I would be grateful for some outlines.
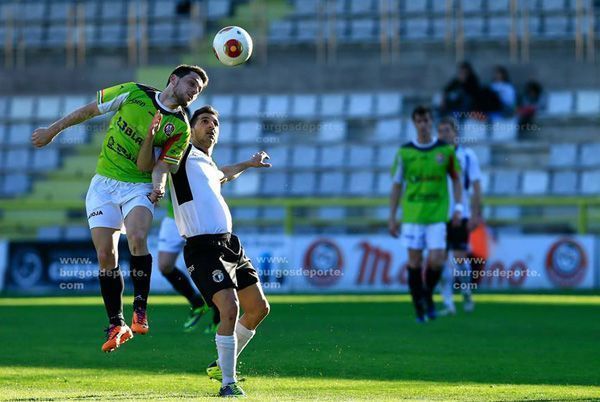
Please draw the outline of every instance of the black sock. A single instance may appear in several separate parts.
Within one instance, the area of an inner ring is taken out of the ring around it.
[[[441,269],[435,269],[429,268],[426,270],[425,277],[425,281],[427,292],[433,294],[434,291],[436,286],[440,279],[442,271]]]
[[[218,325],[220,322],[220,313],[217,307],[215,306],[213,306],[213,324]]]
[[[146,308],[148,296],[150,288],[150,282],[152,267],[152,258],[151,254],[141,256],[131,256],[130,263],[130,269],[134,292],[134,309],[139,308]]]
[[[125,325],[123,314],[122,301],[122,295],[124,287],[124,281],[119,268],[118,266],[111,270],[104,270],[100,269],[99,278],[101,292],[110,324],[120,326]]]
[[[423,316],[424,313],[422,304],[424,292],[422,276],[421,269],[408,267],[408,284],[417,316]]]
[[[194,289],[190,280],[182,271],[175,267],[171,272],[166,274],[162,273],[165,277],[171,284],[175,290],[183,296],[189,301],[193,308],[197,308],[202,306],[205,304],[203,299]]]

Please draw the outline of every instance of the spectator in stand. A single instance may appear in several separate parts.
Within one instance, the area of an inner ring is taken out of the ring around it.
[[[443,115],[450,115],[459,120],[464,120],[468,114],[478,109],[477,105],[480,89],[480,84],[477,76],[469,62],[463,62],[458,66],[457,75],[445,87],[441,107],[441,111]]]
[[[545,108],[545,98],[543,88],[539,82],[531,80],[526,83],[521,99],[520,105],[517,111],[519,121],[519,125],[522,129],[528,125],[533,124],[535,120],[535,116],[538,111]]]
[[[514,115],[517,102],[517,97],[515,88],[510,79],[507,69],[502,66],[496,66],[494,70],[494,79],[489,88],[495,93],[500,101],[500,109],[489,114],[492,120],[503,117],[510,117]]]

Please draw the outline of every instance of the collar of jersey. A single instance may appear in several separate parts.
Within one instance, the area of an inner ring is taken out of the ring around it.
[[[159,107],[165,111],[171,113],[176,113],[180,111],[180,110],[179,106],[177,109],[171,109],[166,106],[160,101],[159,96],[162,93],[158,91],[155,94],[155,100]]]
[[[437,137],[433,136],[435,137],[432,137],[432,141],[431,142],[426,144],[422,144],[418,143],[416,138],[412,140],[412,142],[415,147],[423,149],[424,148],[428,148],[434,145],[437,141]]]

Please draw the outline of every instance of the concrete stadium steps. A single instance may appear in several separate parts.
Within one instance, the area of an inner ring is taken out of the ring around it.
[[[0,226],[4,224],[11,225],[17,224],[24,226],[37,226],[53,224],[62,224],[67,222],[67,212],[64,210],[37,210],[24,210],[20,211],[18,210],[10,211],[10,213],[5,215],[0,222]]]
[[[89,184],[89,179],[81,179],[79,180],[55,180],[39,181],[34,183],[33,190],[25,199],[41,199],[51,201],[62,201],[70,199],[84,200]]]

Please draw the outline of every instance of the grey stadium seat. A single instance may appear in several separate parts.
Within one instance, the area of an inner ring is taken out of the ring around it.
[[[345,155],[345,147],[342,145],[335,145],[331,146],[325,146],[321,147],[321,153],[319,161],[319,166],[328,168],[335,167],[339,167],[343,166],[346,158]]]
[[[33,160],[31,165],[34,170],[39,171],[43,171],[56,169],[58,167],[60,159],[58,148],[54,147],[46,147],[41,149],[34,149],[33,154]]]
[[[7,143],[11,145],[28,145],[30,142],[31,135],[33,131],[33,126],[29,124],[13,124],[9,126],[8,132]]]
[[[510,141],[515,140],[517,136],[517,132],[518,128],[516,119],[508,118],[509,119],[505,118],[493,121],[491,128],[491,134],[492,140],[499,141]]]
[[[30,176],[22,173],[16,173],[14,174],[6,175],[4,179],[3,188],[3,194],[11,195],[13,196],[22,194],[28,191],[30,184]]]
[[[380,146],[377,153],[375,161],[375,166],[387,169],[391,169],[398,151],[398,146],[390,145]]]
[[[359,93],[349,95],[348,115],[354,117],[366,117],[371,115],[373,110],[373,106],[374,100],[372,94]]]
[[[222,117],[231,117],[235,114],[234,111],[234,100],[233,96],[227,95],[214,95],[211,100],[212,104]]]
[[[402,96],[400,93],[392,92],[380,92],[375,95],[375,114],[378,116],[397,116],[401,113],[402,109]]]
[[[321,97],[321,105],[320,112],[321,110],[321,115],[327,117],[342,116],[344,113],[346,105],[345,102],[345,96],[341,94],[327,94],[322,96]]]
[[[338,142],[344,140],[346,136],[346,120],[325,120],[321,122],[319,134],[319,141],[326,142]]]
[[[571,113],[573,109],[573,95],[571,91],[560,91],[556,92],[550,92],[548,99],[547,113],[550,115],[563,115]]]
[[[9,114],[10,118],[15,119],[29,119],[33,118],[33,112],[34,98],[27,96],[14,96],[10,104],[10,110]]]
[[[262,105],[262,100],[260,96],[256,95],[242,95],[238,97],[237,115],[240,117],[251,117],[256,118],[260,116]]]
[[[403,134],[402,125],[402,121],[399,119],[386,119],[384,120],[378,120],[376,124],[375,131],[375,139],[383,141],[391,141],[400,142],[404,138]]]
[[[290,188],[290,185],[287,174],[284,172],[278,171],[274,171],[270,172],[268,171],[261,174],[262,183],[261,192],[264,194],[269,195],[273,195],[278,196],[289,192]]]
[[[265,117],[270,118],[282,118],[287,117],[290,103],[290,98],[286,95],[270,95],[266,97],[265,106]]]
[[[600,112],[600,91],[578,91],[576,94],[576,113],[583,115],[598,115]]]
[[[367,168],[373,165],[374,161],[375,148],[370,145],[364,144],[366,145],[352,145],[348,147],[348,154],[347,161],[346,165],[355,168]]]

